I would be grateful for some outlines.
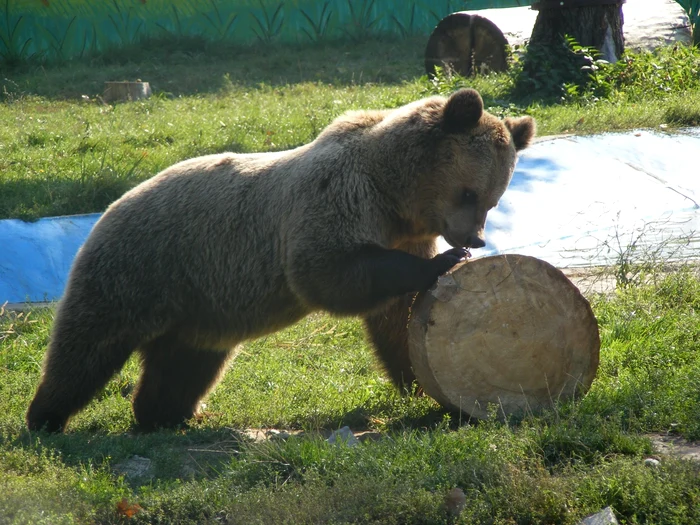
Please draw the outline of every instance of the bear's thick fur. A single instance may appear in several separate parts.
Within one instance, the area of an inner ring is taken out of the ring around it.
[[[199,402],[217,380],[237,344],[283,328],[314,311],[363,316],[376,351],[394,382],[402,386],[414,380],[408,357],[406,322],[413,294],[427,288],[466,254],[464,247],[481,247],[487,211],[496,205],[512,177],[517,151],[527,146],[535,132],[531,117],[501,120],[485,112],[478,92],[464,89],[448,97],[430,97],[390,111],[351,112],[332,122],[311,144],[276,153],[210,155],[179,162],[131,190],[107,208],[75,258],[64,295],[58,306],[40,384],[26,416],[29,429],[63,430],[71,416],[86,405],[137,349],[142,357],[142,374],[132,399],[137,424],[144,429],[177,425],[194,416]],[[436,255],[436,238],[442,234],[455,249]]]

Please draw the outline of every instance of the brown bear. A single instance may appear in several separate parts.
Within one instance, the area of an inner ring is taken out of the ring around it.
[[[495,206],[512,178],[517,152],[527,146],[536,129],[530,116],[500,120],[485,111],[479,93],[465,88],[447,97],[433,96],[393,110],[350,112],[333,121],[313,142],[288,151],[250,154],[214,154],[179,162],[127,192],[106,210],[75,257],[55,318],[40,384],[26,415],[28,428],[62,432],[71,416],[86,405],[137,349],[142,359],[142,373],[132,398],[136,423],[144,430],[178,425],[195,415],[198,404],[217,380],[238,343],[281,329],[315,311],[362,316],[378,355],[394,382],[401,387],[414,379],[408,357],[406,326],[412,297],[466,256],[466,247],[484,247],[483,234],[487,211]],[[436,255],[436,240],[441,234],[454,248]]]

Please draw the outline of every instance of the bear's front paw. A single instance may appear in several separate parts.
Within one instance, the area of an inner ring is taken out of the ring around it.
[[[471,255],[467,248],[459,247],[461,248],[453,248],[436,256],[432,259],[436,264],[436,269],[440,269],[438,276],[446,272],[458,263],[463,261]]]
[[[436,281],[438,277],[444,274],[457,264],[465,260],[471,255],[467,248],[453,248],[443,253],[439,254],[432,259],[434,273],[431,283],[426,287],[429,288]]]

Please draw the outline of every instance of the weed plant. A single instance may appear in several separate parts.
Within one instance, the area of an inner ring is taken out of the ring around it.
[[[659,48],[653,52],[625,53],[616,64],[601,63],[598,68],[591,70],[590,86],[582,94],[606,98],[620,97],[626,100],[637,100],[650,97],[661,98],[670,93],[675,93],[690,89],[697,89],[700,84],[700,49],[677,44]]]
[[[698,89],[700,85],[700,48],[677,44],[657,48],[653,51],[626,51],[615,64],[604,60],[596,49],[579,45],[573,38],[568,37],[558,50],[536,46],[523,46],[512,53],[513,66],[509,74],[512,80],[510,94],[515,100],[583,103],[604,100],[634,102],[655,98],[659,99],[669,94]]]

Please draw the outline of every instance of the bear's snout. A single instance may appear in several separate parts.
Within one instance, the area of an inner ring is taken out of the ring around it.
[[[484,239],[477,235],[471,235],[467,237],[465,246],[476,249],[483,248],[486,244]]]
[[[464,234],[460,235],[448,230],[442,235],[445,239],[452,247],[457,248],[464,247],[477,249],[482,248],[486,245],[482,229],[479,232],[465,235]]]

